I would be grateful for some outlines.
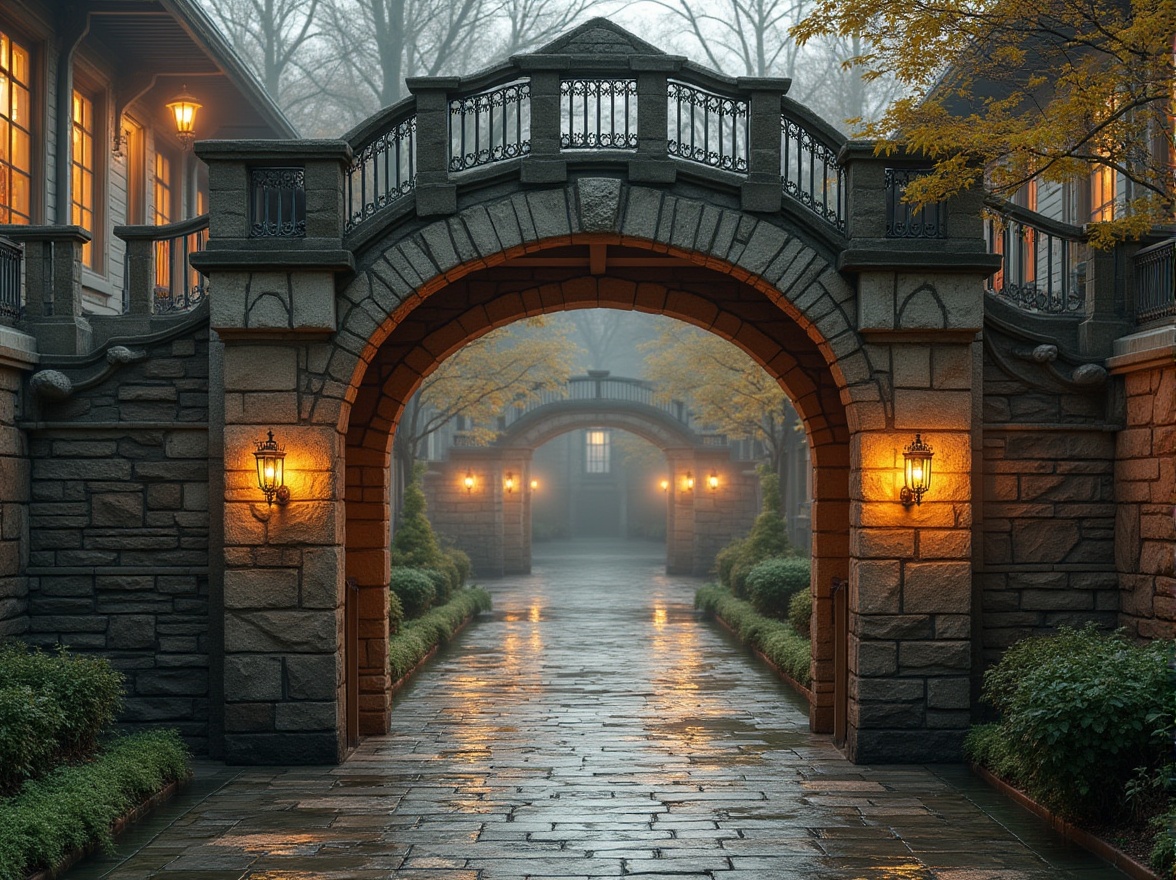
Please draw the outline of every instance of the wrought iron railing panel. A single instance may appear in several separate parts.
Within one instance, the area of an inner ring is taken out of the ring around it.
[[[565,386],[559,389],[542,391],[523,404],[509,407],[498,420],[499,430],[504,430],[528,414],[544,406],[572,401],[587,401],[596,400],[644,405],[661,411],[688,427],[690,421],[689,412],[680,400],[666,400],[658,394],[651,383],[641,380],[622,377],[588,376],[571,377]]]
[[[561,115],[560,148],[570,150],[593,149],[636,149],[638,143],[637,128],[637,81],[633,79],[570,79],[561,82],[560,111]]]
[[[668,152],[671,156],[715,168],[746,174],[748,169],[749,100],[720,95],[686,83],[670,80],[667,86],[668,108]]]
[[[842,233],[846,233],[846,172],[837,159],[838,149],[821,138],[801,121],[786,114],[781,114],[781,179],[784,193],[799,202],[827,223]]]
[[[305,169],[300,167],[265,167],[250,169],[251,197],[250,237],[303,237],[306,233],[306,200]]]
[[[449,172],[459,172],[502,161],[518,158],[530,152],[530,81],[520,81],[450,101],[450,137]]]
[[[1135,257],[1136,288],[1135,317],[1138,323],[1176,315],[1176,237],[1155,245],[1140,250]]]
[[[937,239],[946,237],[944,207],[940,202],[916,208],[913,204],[903,201],[903,196],[910,182],[929,172],[925,169],[909,169],[887,168],[885,172],[886,207],[886,237],[909,239]]]
[[[988,281],[988,291],[1025,310],[1050,314],[1074,314],[1083,311],[1085,303],[1085,280],[1078,270],[1084,265],[1081,259],[1084,243],[1079,232],[1065,233],[1051,225],[1045,217],[1036,223],[1024,209],[1015,213],[994,211],[985,223],[985,236],[989,253],[1003,256],[1003,265]]]
[[[0,237],[0,323],[13,324],[20,319],[22,311],[22,264],[23,250],[22,246],[5,238]]]
[[[129,241],[124,256],[123,311],[131,311],[132,289],[132,261],[145,245],[151,258],[149,289],[145,293],[149,298],[151,312],[157,314],[178,313],[192,310],[202,303],[208,294],[208,280],[189,264],[191,255],[203,251],[207,243],[209,232],[209,215],[202,215],[196,218],[159,227],[140,226],[123,228],[115,232]]]
[[[416,185],[416,116],[412,115],[394,125],[356,152],[352,164],[347,171],[346,194],[346,230],[350,231],[373,214],[410,193]]]

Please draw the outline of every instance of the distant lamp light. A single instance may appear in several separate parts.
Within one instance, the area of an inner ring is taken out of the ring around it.
[[[463,482],[464,487],[467,494],[471,494],[475,485],[475,478],[471,471],[467,469]]]
[[[539,480],[535,478],[530,480],[530,490],[535,491],[539,489]]]
[[[687,471],[684,477],[683,486],[686,491],[693,491],[695,484],[695,480],[691,471]]]
[[[504,480],[504,488],[507,494],[513,494],[515,487],[515,478],[512,472],[506,472]]]
[[[712,471],[708,477],[707,484],[708,489],[712,492],[717,491],[719,484],[719,476],[716,471]]]
[[[203,105],[197,101],[189,93],[185,84],[181,92],[170,102],[165,105],[174,118],[177,136],[183,144],[186,149],[190,149],[195,138],[194,125],[197,112]]]
[[[660,480],[659,486],[662,492],[668,492],[669,484],[669,480],[664,478]]]
[[[271,429],[266,440],[256,442],[255,458],[256,462],[258,486],[265,496],[267,503],[285,505],[290,499],[289,489],[284,485],[284,461],[286,453],[274,438],[274,434]]]
[[[919,505],[923,496],[931,486],[933,449],[921,440],[921,435],[917,433],[914,441],[904,449],[904,486],[900,495],[901,502],[904,506]]]

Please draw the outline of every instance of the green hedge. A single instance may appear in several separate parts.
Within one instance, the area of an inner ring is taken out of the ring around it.
[[[726,589],[718,585],[706,585],[696,592],[695,607],[722,618],[737,634],[742,642],[760,651],[780,669],[807,688],[811,683],[811,643],[796,633],[788,623],[760,615],[748,602],[736,598]]]
[[[153,731],[114,739],[91,763],[61,767],[41,779],[27,782],[18,794],[0,801],[0,880],[20,880],[34,871],[53,866],[72,850],[92,844],[111,845],[111,824],[168,783],[187,777],[187,752],[176,731]]]
[[[404,622],[399,633],[389,640],[389,667],[392,679],[397,680],[403,677],[425,657],[432,648],[451,639],[457,629],[468,616],[491,609],[491,598],[489,592],[477,587],[457,591],[448,603],[434,608],[417,619]]]
[[[808,558],[794,557],[782,558],[776,557],[761,561],[750,568],[745,579],[746,594],[757,611],[766,616],[783,620],[788,618],[790,603],[794,595],[809,589],[811,579],[810,562]]]
[[[1105,634],[1090,626],[1082,630],[1063,628],[1056,635],[1026,639],[1009,650],[999,663],[985,674],[982,697],[998,710],[999,722],[973,727],[964,746],[968,756],[1027,792],[1030,796],[1055,812],[1073,819],[1115,819],[1125,812],[1125,788],[1134,776],[1156,772],[1169,760],[1173,687],[1169,670],[1172,642],[1157,641],[1141,645],[1132,643],[1122,633]]]
[[[100,733],[112,722],[122,703],[122,676],[103,659],[61,653],[47,653],[29,649],[21,643],[0,644],[0,796],[15,793],[24,781],[42,776],[61,763],[81,760],[93,753]]]

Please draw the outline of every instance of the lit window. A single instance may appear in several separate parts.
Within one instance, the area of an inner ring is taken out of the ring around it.
[[[608,430],[598,429],[589,429],[586,436],[586,473],[605,474],[610,473],[610,436]]]
[[[95,229],[94,221],[95,189],[94,164],[94,112],[92,100],[75,90],[73,94],[72,125],[72,178],[71,183],[72,223],[92,233]],[[94,269],[94,254],[91,242],[83,246],[83,263]]]
[[[1104,222],[1113,220],[1115,216],[1116,178],[1115,169],[1099,164],[1092,169],[1091,180],[1091,222]]]
[[[165,225],[172,222],[172,209],[173,201],[171,177],[171,162],[168,157],[158,150],[155,157],[152,182],[153,200],[153,221],[155,225]],[[156,241],[155,280],[156,287],[165,290],[170,290],[171,282],[171,250],[169,241]]]
[[[28,50],[13,41],[7,34],[0,32],[0,223],[27,224],[31,222],[30,64]]]

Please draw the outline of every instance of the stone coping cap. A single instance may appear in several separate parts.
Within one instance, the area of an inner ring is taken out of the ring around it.
[[[35,337],[9,326],[0,325],[0,366],[8,366],[26,369],[30,369],[40,361]]]
[[[287,161],[293,159],[316,160],[334,160],[351,163],[353,156],[351,147],[347,141],[339,139],[310,139],[288,140],[245,139],[241,140],[202,140],[195,143],[195,152],[201,159],[217,161],[238,161],[256,163],[269,159]]]

